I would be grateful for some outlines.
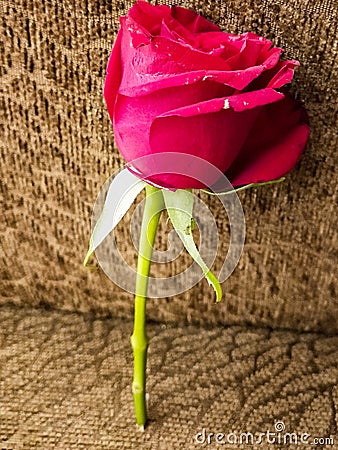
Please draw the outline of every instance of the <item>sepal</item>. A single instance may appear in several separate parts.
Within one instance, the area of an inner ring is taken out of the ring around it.
[[[194,222],[192,214],[194,198],[190,190],[179,189],[174,192],[167,190],[163,190],[163,195],[166,208],[167,209],[169,218],[175,230],[188,252],[194,260],[201,268],[208,282],[213,288],[215,290],[217,303],[222,300],[222,289],[220,283],[203,260],[195,244],[192,233]]]
[[[125,168],[114,177],[108,189],[102,212],[94,228],[90,241],[89,248],[83,263],[86,266],[90,258],[96,249],[117,225],[126,213],[139,193],[143,190],[146,185],[144,181],[137,177],[127,169]]]

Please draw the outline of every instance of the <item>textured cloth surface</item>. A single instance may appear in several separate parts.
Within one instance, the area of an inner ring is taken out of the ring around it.
[[[330,437],[335,440],[334,445],[310,446],[314,448],[337,448],[338,371],[337,358],[338,337],[283,331],[270,331],[262,328],[252,329],[240,326],[204,328],[195,326],[175,327],[158,324],[149,326],[150,342],[148,362],[149,424],[144,433],[139,432],[134,424],[131,389],[132,359],[129,338],[133,323],[120,319],[95,319],[81,314],[4,306],[0,308],[1,327],[0,338],[1,395],[0,400],[0,433],[2,450],[40,449],[86,449],[167,450],[205,448],[298,449],[311,448],[303,445],[235,445],[231,446],[201,445],[194,442],[194,437],[205,428],[208,433],[274,432],[274,426],[279,420],[284,423],[286,432],[305,433],[311,434],[311,441],[316,437]]]
[[[132,5],[130,1],[46,1],[0,0],[2,42],[0,52],[1,100],[1,159],[0,176],[2,215],[0,229],[1,263],[0,303],[49,304],[59,308],[131,317],[133,305],[132,297],[111,283],[102,272],[92,272],[81,267],[89,237],[92,205],[103,182],[124,163],[113,143],[113,136],[102,94],[106,63],[118,28],[118,18]],[[205,281],[174,299],[148,301],[148,316],[154,320],[232,324],[247,323],[327,332],[338,331],[337,306],[335,292],[334,266],[336,254],[336,212],[333,201],[336,194],[335,166],[337,103],[337,0],[257,0],[199,1],[179,1],[182,6],[193,7],[227,31],[236,33],[250,30],[263,35],[285,49],[287,57],[298,59],[302,65],[297,71],[293,91],[308,109],[312,127],[312,137],[303,158],[284,183],[275,186],[249,190],[240,194],[246,216],[247,230],[246,244],[239,266],[224,286],[225,296],[222,304],[215,306],[212,291]],[[215,265],[219,268],[227,251],[228,233],[226,214],[213,200],[205,197],[217,218],[222,242]],[[129,239],[129,227],[127,218],[118,229],[119,246],[127,261],[135,266],[136,252]],[[154,269],[157,274],[166,275],[190,264],[190,256],[183,255],[171,265]],[[162,224],[158,242],[166,241],[166,225]]]

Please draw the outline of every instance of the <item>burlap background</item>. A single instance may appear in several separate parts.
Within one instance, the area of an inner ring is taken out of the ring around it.
[[[1,303],[48,305],[69,310],[91,311],[123,317],[131,317],[134,299],[109,282],[103,273],[86,270],[81,265],[89,237],[91,209],[97,193],[106,178],[124,163],[113,143],[113,137],[102,95],[105,68],[118,26],[118,18],[132,5],[130,1],[48,1],[0,0],[2,38],[0,56],[1,90],[1,197],[2,207],[1,234]],[[228,31],[237,33],[250,30],[262,34],[284,48],[288,57],[298,59],[302,65],[297,71],[293,91],[304,103],[310,115],[312,130],[310,143],[299,164],[281,185],[251,190],[241,194],[247,225],[246,245],[239,267],[224,286],[225,298],[220,306],[214,304],[212,291],[205,281],[183,295],[170,299],[148,301],[148,316],[155,320],[200,322],[206,324],[248,323],[316,331],[333,332],[338,330],[335,290],[336,211],[333,200],[336,193],[335,165],[337,102],[337,2],[333,0],[257,0],[197,1],[177,2],[183,6],[193,7]],[[119,243],[129,259],[135,259],[135,250],[128,243],[126,222],[119,227]],[[224,236],[224,244],[220,253],[225,253],[227,240],[224,214],[216,209],[215,213]],[[177,264],[186,264],[190,259],[186,255]]]
[[[149,422],[144,434],[135,428],[130,382],[132,375],[132,357],[128,337],[132,328],[132,322],[119,319],[97,319],[80,314],[3,306],[0,310],[3,325],[0,330],[0,385],[5,395],[0,396],[0,444],[2,450],[68,450],[73,449],[118,450],[177,450],[218,449],[279,450],[337,449],[338,367],[338,336],[328,336],[290,331],[238,326],[203,328],[192,326],[179,327],[161,324],[150,324],[148,328],[151,337],[148,362]],[[287,441],[285,445],[268,444],[265,438],[261,444],[214,445],[196,444],[195,437],[204,427],[207,433],[253,433],[257,442],[259,433],[275,432],[275,423],[283,421],[287,433],[309,434],[308,445]],[[319,437],[332,439],[333,444],[309,445]]]

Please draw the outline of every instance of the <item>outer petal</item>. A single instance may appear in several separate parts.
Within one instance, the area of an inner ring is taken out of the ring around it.
[[[300,65],[298,61],[294,60],[289,60],[285,61],[280,61],[273,67],[265,71],[247,87],[251,90],[260,89],[267,87],[278,89],[282,87],[291,82],[294,74],[295,67]]]
[[[237,53],[231,57],[226,59],[227,63],[234,69],[243,69],[254,66],[262,64],[268,59],[269,59],[272,53],[277,53],[277,58],[275,58],[276,63],[277,62],[282,51],[282,50],[278,48],[274,48],[272,52],[267,51],[271,48],[271,42],[257,36],[252,37],[248,32],[247,34],[241,35],[236,43],[241,43],[241,47]]]
[[[249,92],[226,97],[216,98],[182,107],[175,110],[171,110],[161,115],[159,118],[174,116],[188,117],[217,112],[223,109],[232,109],[236,112],[240,112],[279,101],[284,98],[284,94],[268,88],[259,91]]]
[[[223,172],[230,165],[238,153],[256,118],[256,110],[250,110],[238,113],[230,109],[222,110],[213,113],[184,116],[173,115],[157,118],[151,126],[150,139],[151,153],[179,152],[194,155],[212,164]],[[199,181],[188,179],[183,175],[167,175],[161,171],[159,176],[151,180],[158,184],[175,188],[197,188],[204,187]],[[175,172],[179,174],[189,173],[181,166],[180,161],[172,159],[172,166],[165,169],[169,172]],[[197,176],[200,168],[196,167]]]
[[[113,115],[115,103],[116,98],[122,77],[121,49],[121,44],[122,32],[120,28],[114,44],[113,49],[108,62],[106,79],[104,86],[104,96],[106,100],[108,107],[108,111],[110,115],[111,120],[113,119]]]
[[[170,17],[170,20],[163,20],[161,27],[160,36],[174,41],[195,47],[195,36],[191,33],[178,22],[174,19]]]
[[[195,12],[195,11],[184,8],[177,6],[173,6],[171,9],[171,15],[192,33],[197,33],[213,31],[219,31],[219,27],[215,24],[212,23],[200,15]]]
[[[294,74],[294,68],[300,65],[298,61],[294,60],[289,60],[287,61],[280,61],[278,65],[271,71],[271,75],[273,75],[270,80],[267,86],[277,89],[282,87],[287,84],[291,82]]]
[[[195,36],[195,42],[196,48],[208,53],[221,55],[225,59],[227,59],[239,52],[243,44],[239,40],[239,36],[220,31],[214,31],[212,32],[207,32],[201,33]]]
[[[292,169],[298,160],[305,147],[309,134],[308,118],[304,109],[288,95],[283,101],[263,107],[242,149],[230,167],[225,173],[234,186],[245,185],[245,184],[268,181],[279,178]]]
[[[156,91],[156,90],[193,84],[200,81],[213,81],[227,86],[238,91],[241,91],[245,89],[254,81],[260,77],[264,70],[264,65],[259,65],[243,70],[235,71],[199,70],[175,74],[166,77],[164,74],[156,78],[145,75],[142,78],[143,82],[139,82],[139,84],[133,84],[134,81],[130,75],[128,82],[131,84],[126,84],[126,80],[120,88],[119,92],[124,95],[131,96],[140,96],[149,94]],[[255,89],[250,86],[250,90],[262,89],[266,86],[262,85]],[[135,80],[136,82],[141,80]]]
[[[221,84],[210,81],[190,84],[172,88],[158,90],[148,95],[133,97],[129,97],[119,94],[117,98],[113,122],[116,141],[118,148],[127,161],[129,162],[138,157],[151,152],[149,145],[149,137],[151,124],[155,119],[168,111],[175,110],[184,106],[205,101],[210,99],[221,98],[227,95],[231,95],[232,90]]]
[[[152,153],[174,152],[191,154],[211,163],[223,172],[228,168],[236,157],[250,131],[259,111],[259,106],[270,102],[280,101],[283,95],[271,89],[268,89],[260,92],[240,94],[235,96],[214,99],[187,106],[167,112],[156,118],[153,123],[150,130],[150,147]],[[179,188],[194,188],[202,187],[199,182],[180,175],[162,175],[153,180],[158,184]],[[178,161],[173,160],[170,172],[174,170],[176,166],[183,174],[184,170]],[[198,164],[195,170],[197,175],[199,169]]]
[[[162,21],[165,18],[169,18],[171,15],[171,10],[169,6],[163,5],[158,5],[154,6],[145,1],[142,0],[135,3],[132,8],[128,12],[128,17],[132,18],[135,22],[139,24],[149,32],[152,36],[159,35]]]

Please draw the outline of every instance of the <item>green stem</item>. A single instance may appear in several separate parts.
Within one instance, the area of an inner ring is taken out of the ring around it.
[[[147,185],[146,188],[146,197],[141,229],[137,269],[135,296],[134,321],[134,329],[131,337],[131,341],[134,357],[134,374],[132,388],[134,402],[136,421],[139,426],[143,428],[147,420],[145,391],[146,379],[146,365],[148,342],[148,338],[146,332],[146,301],[148,282],[148,277],[150,269],[152,252],[158,224],[161,213],[164,206],[163,195],[160,189]]]

